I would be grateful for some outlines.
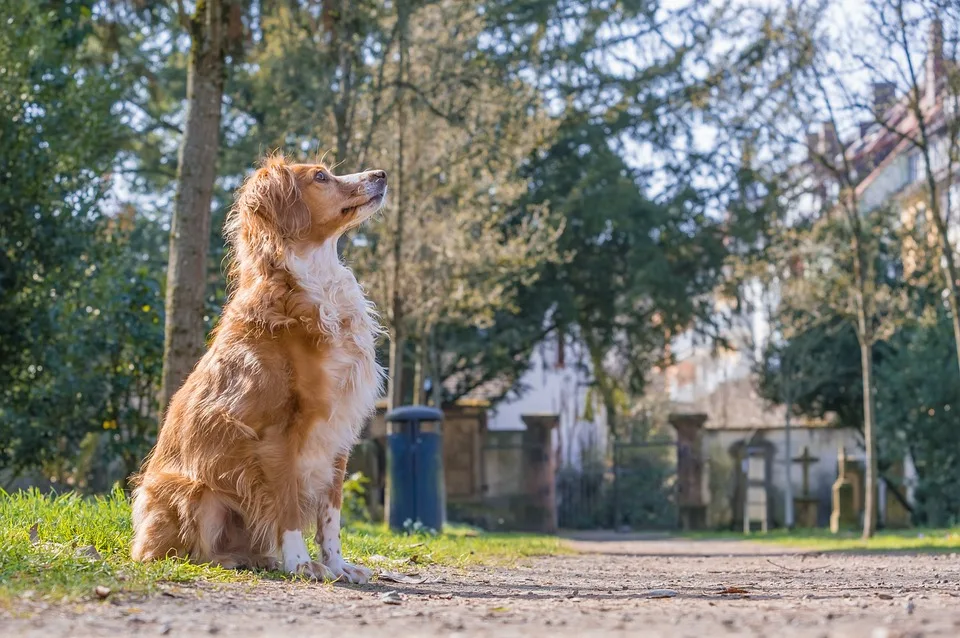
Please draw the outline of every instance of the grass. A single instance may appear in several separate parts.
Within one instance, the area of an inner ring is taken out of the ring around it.
[[[834,535],[827,529],[803,530],[775,530],[766,534],[758,533],[747,535],[731,532],[690,534],[688,537],[702,539],[738,539],[764,543],[769,543],[826,552],[907,552],[911,551],[936,552],[960,552],[960,527],[951,529],[919,529],[888,531],[881,531],[869,540],[863,540],[859,532],[847,531]]]
[[[0,606],[10,607],[18,600],[70,601],[93,596],[96,587],[103,586],[114,592],[149,592],[161,583],[184,583],[198,580],[254,583],[260,578],[285,578],[281,573],[235,571],[207,565],[196,565],[180,559],[169,559],[143,564],[130,560],[129,549],[132,534],[129,502],[121,490],[99,497],[87,498],[71,493],[60,495],[44,495],[35,490],[8,494],[0,489]],[[342,536],[345,557],[369,566],[408,571],[416,566],[441,565],[463,567],[475,564],[507,564],[526,557],[564,552],[559,539],[534,535],[508,534],[484,534],[465,528],[453,528],[436,535],[411,535],[391,533],[381,526],[361,524],[343,531]]]

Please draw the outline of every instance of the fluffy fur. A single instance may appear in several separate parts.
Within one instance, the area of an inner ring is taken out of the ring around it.
[[[231,275],[233,290],[209,349],[171,401],[157,443],[134,482],[132,557],[142,561],[173,555],[229,566],[276,567],[318,579],[337,578],[364,583],[371,575],[367,569],[345,563],[340,551],[339,530],[342,485],[348,455],[382,388],[383,370],[375,361],[375,341],[380,332],[374,309],[351,271],[337,258],[336,239],[380,210],[386,194],[386,172],[375,171],[336,177],[322,165],[291,164],[279,156],[270,158],[242,187],[224,228],[234,256]],[[312,561],[303,539],[303,529],[315,526],[322,559]]]

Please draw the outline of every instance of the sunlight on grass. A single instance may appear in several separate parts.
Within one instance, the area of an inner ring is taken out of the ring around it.
[[[254,575],[207,566],[194,565],[182,560],[170,559],[144,564],[129,560],[129,546],[132,533],[129,504],[121,490],[105,496],[87,499],[71,494],[44,496],[34,490],[10,494],[0,491],[0,603],[9,603],[14,597],[59,599],[88,595],[98,586],[108,587],[112,591],[146,591],[156,582],[187,582],[200,578],[217,581],[252,580]],[[31,541],[31,528],[36,524],[36,539]]]
[[[142,564],[130,560],[129,549],[132,534],[129,503],[122,490],[94,498],[84,498],[75,494],[43,495],[35,490],[8,494],[0,490],[0,605],[8,606],[18,599],[69,600],[92,595],[95,587],[104,586],[113,591],[135,592],[150,591],[159,583],[191,582],[200,579],[211,581],[256,582],[258,578],[283,578],[282,573],[234,571],[172,559]],[[395,534],[378,525],[362,524],[343,531],[344,556],[360,563],[392,570],[415,570],[417,566],[440,565],[461,567],[473,564],[507,564],[526,557],[566,552],[557,538],[519,534],[483,534],[466,527],[453,527],[437,535],[415,535]],[[35,524],[37,536],[31,540],[31,529]]]
[[[960,551],[960,527],[950,529],[916,529],[878,532],[874,537],[868,540],[863,540],[858,532],[847,531],[834,535],[827,529],[789,531],[783,530],[776,530],[766,534],[758,533],[747,535],[731,532],[709,533],[695,533],[687,536],[696,539],[740,539],[755,542],[776,544],[806,549],[825,551],[914,551],[949,552]]]
[[[757,540],[823,551],[854,551],[858,550],[875,551],[960,551],[960,529],[923,529],[921,530],[883,531],[868,540],[863,540],[858,532],[845,532],[835,535],[826,530],[818,530],[809,532],[776,534],[767,539],[757,536]]]

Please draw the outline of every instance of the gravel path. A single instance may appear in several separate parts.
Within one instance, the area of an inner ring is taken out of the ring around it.
[[[0,635],[24,637],[158,635],[181,636],[390,636],[524,636],[657,636],[710,638],[714,636],[853,637],[960,636],[960,558],[955,554],[815,554],[738,541],[698,541],[594,535],[570,542],[579,554],[531,560],[509,568],[433,569],[423,584],[380,583],[363,587],[270,581],[255,585],[170,586],[163,594],[148,598],[112,597],[106,601],[36,609],[20,617],[0,616]]]

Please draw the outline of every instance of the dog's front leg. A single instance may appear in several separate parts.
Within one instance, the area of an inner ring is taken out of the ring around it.
[[[322,562],[336,577],[351,583],[363,584],[369,582],[373,572],[365,567],[349,564],[343,559],[340,538],[342,492],[347,462],[347,454],[341,454],[336,458],[332,483],[327,493],[321,497],[318,513],[316,540],[321,549]]]
[[[290,478],[274,490],[277,500],[275,504],[279,527],[283,569],[286,573],[299,575],[315,580],[334,580],[338,577],[322,563],[311,559],[302,531],[302,518],[300,505],[299,482],[294,477]]]

